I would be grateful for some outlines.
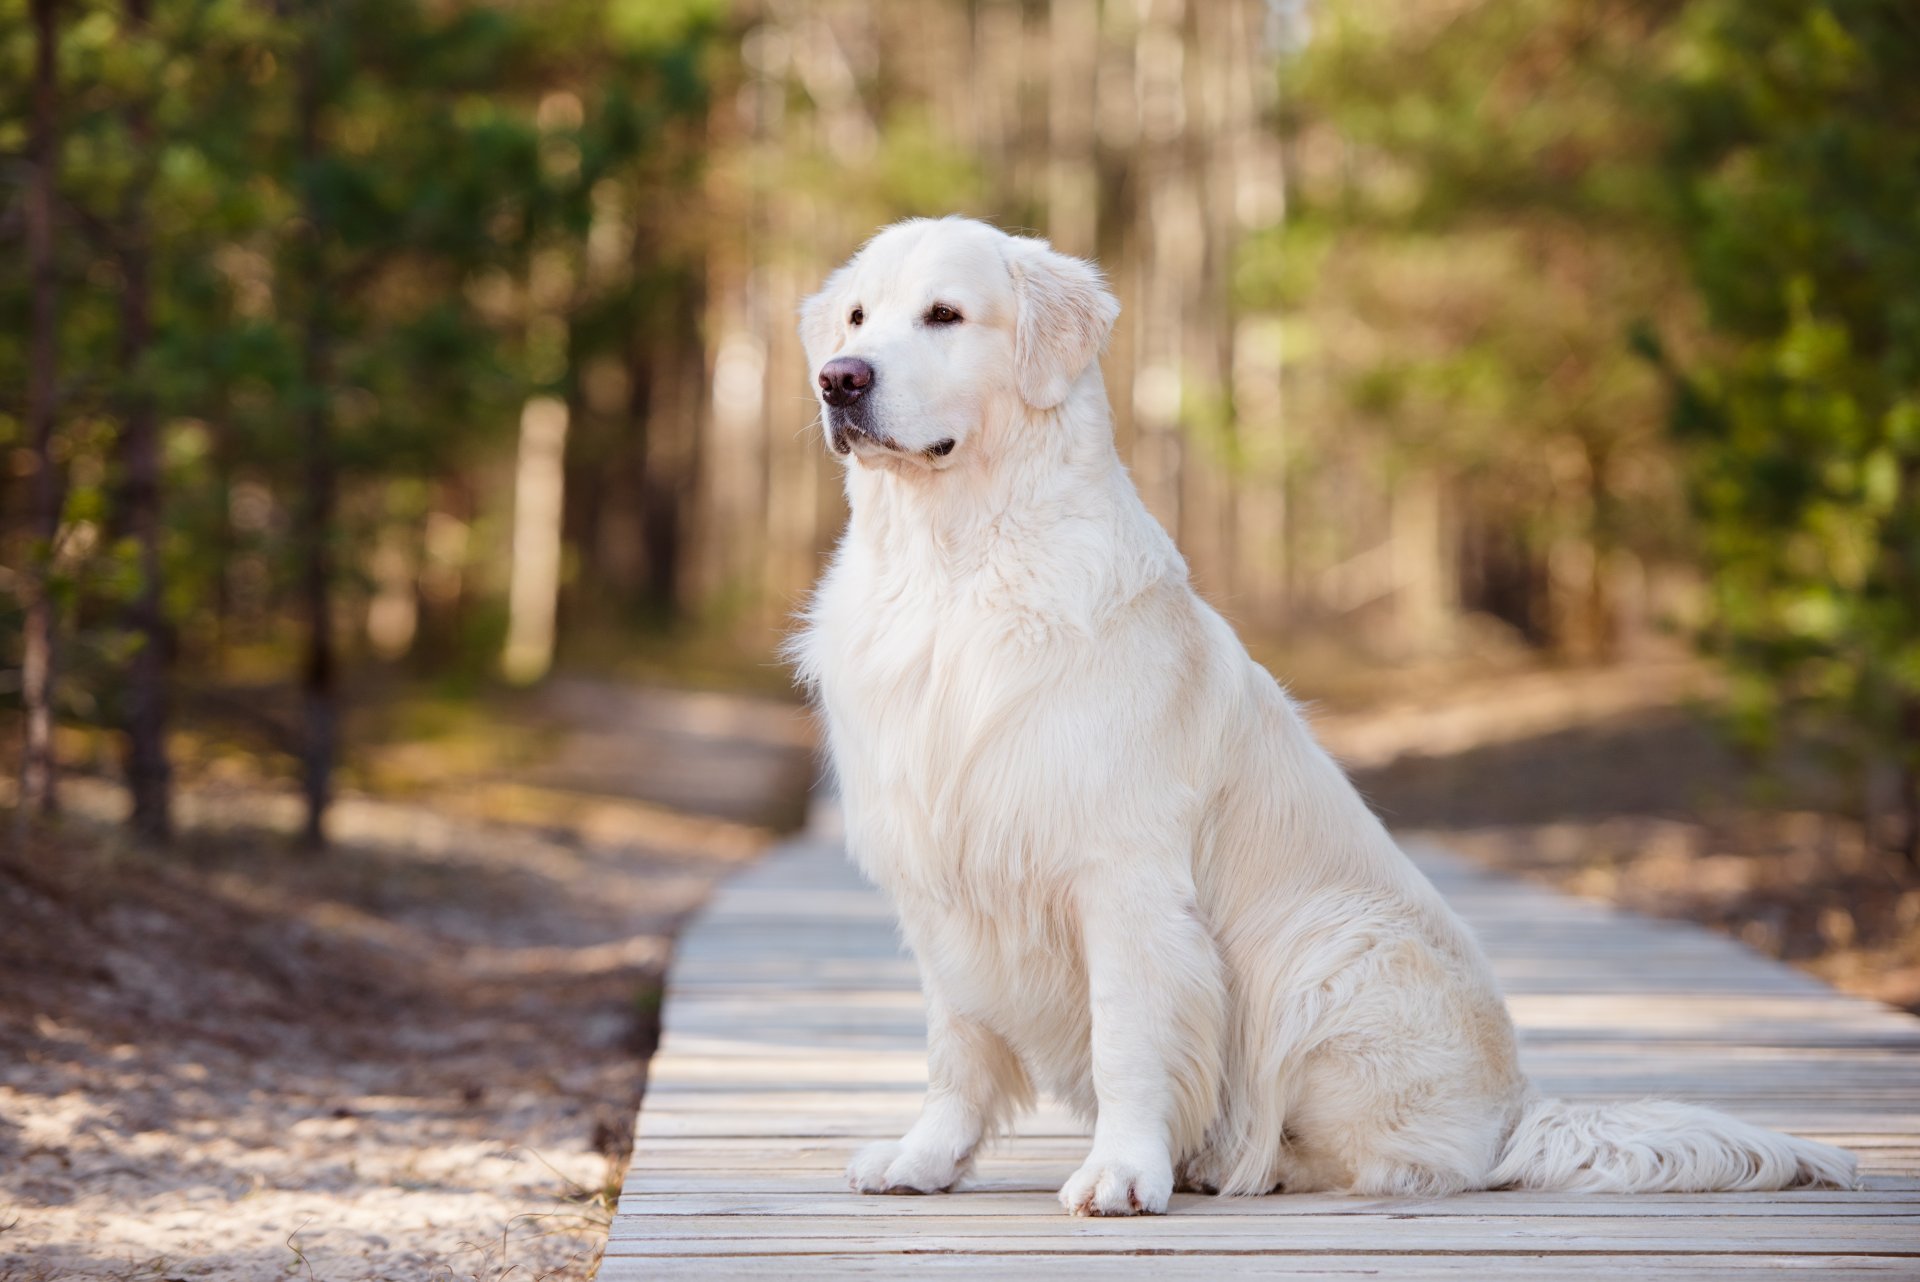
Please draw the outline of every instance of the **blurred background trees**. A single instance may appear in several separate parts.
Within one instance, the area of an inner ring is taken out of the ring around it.
[[[1676,433],[1685,447],[1713,613],[1708,639],[1732,671],[1736,725],[1749,740],[1770,745],[1791,729],[1810,730],[1865,781],[1869,813],[1890,800],[1892,843],[1920,869],[1920,288],[1920,12],[1895,2],[1824,6],[1765,2],[1697,4],[1685,17],[1667,170],[1680,204],[1680,242],[1713,339],[1689,358],[1675,355]]]
[[[349,694],[395,677],[531,682],[559,663],[777,683],[772,646],[842,522],[837,466],[819,446],[792,318],[799,299],[879,224],[909,214],[969,212],[1101,260],[1126,308],[1106,365],[1121,446],[1152,509],[1182,541],[1201,588],[1288,670],[1620,661],[1700,630],[1727,663],[1748,738],[1808,723],[1907,817],[1898,844],[1920,844],[1920,191],[1920,19],[1900,0],[1458,0],[1413,6],[1380,0],[554,0],[0,0],[0,553],[25,810],[55,799],[56,725],[112,737],[143,834],[163,839],[181,724],[220,723],[288,763],[320,840]]]

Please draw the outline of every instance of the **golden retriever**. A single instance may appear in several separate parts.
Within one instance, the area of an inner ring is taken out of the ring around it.
[[[1096,267],[970,219],[910,220],[880,232],[803,307],[801,323],[828,446],[843,459],[851,519],[791,649],[822,714],[857,865],[891,897],[927,994],[930,1082],[922,1114],[903,1138],[862,1149],[848,1172],[860,1192],[949,1190],[966,1172],[978,1146],[1046,1088],[1091,1124],[1091,1152],[1059,1193],[1070,1213],[1163,1213],[1176,1185],[1246,1195],[1281,1189],[1420,1195],[1505,1186],[1567,1190],[1753,1190],[1854,1181],[1850,1155],[1683,1103],[1574,1105],[1537,1096],[1519,1069],[1511,1020],[1477,943],[1313,738],[1292,701],[1191,588],[1182,556],[1143,505],[1117,454],[1098,359],[1119,308]]]

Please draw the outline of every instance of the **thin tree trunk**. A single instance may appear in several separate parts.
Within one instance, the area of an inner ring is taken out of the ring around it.
[[[332,633],[331,606],[332,559],[330,546],[338,483],[331,455],[330,426],[321,394],[329,362],[329,336],[322,316],[309,317],[304,362],[311,403],[306,410],[303,437],[306,473],[298,526],[301,567],[300,597],[307,630],[301,681],[301,701],[304,732],[302,755],[303,793],[307,804],[303,840],[314,848],[325,844],[324,819],[332,794],[332,772],[338,747],[337,664]]]
[[[1897,783],[1901,794],[1898,802],[1901,826],[1898,844],[1898,851],[1909,873],[1920,873],[1920,772],[1910,767],[1902,767],[1897,773]]]
[[[698,321],[708,307],[705,274],[695,267],[680,285],[680,321],[671,328],[673,346],[668,357],[682,374],[675,391],[670,489],[666,501],[658,506],[659,522],[651,540],[656,561],[654,591],[667,618],[677,621],[686,614],[688,604],[683,569],[687,562],[693,496],[699,492],[704,459],[701,437],[703,407],[711,403]]]
[[[142,839],[162,845],[171,835],[171,779],[166,742],[168,715],[168,639],[163,612],[160,546],[160,476],[157,411],[149,391],[136,380],[152,339],[150,232],[144,180],[131,198],[123,228],[120,365],[136,381],[126,400],[119,449],[123,478],[121,521],[137,544],[141,574],[140,588],[127,611],[127,625],[139,640],[127,674],[125,765],[132,801],[131,826]],[[139,154],[152,154],[153,126],[145,101],[136,96],[127,111],[129,133]],[[149,21],[151,0],[126,0],[127,25],[135,33],[144,33]]]
[[[677,315],[666,331],[681,337],[664,340],[647,326],[629,337],[626,353],[628,377],[627,431],[623,449],[624,474],[640,507],[643,606],[652,620],[669,621],[678,616],[682,492],[692,492],[690,469],[683,471],[685,440],[662,439],[663,430],[688,430],[685,424],[669,424],[683,409],[659,375],[683,380],[698,377],[688,372],[704,366],[704,352],[687,335],[696,335],[700,306],[687,281],[676,277],[668,289]],[[637,220],[630,251],[634,272],[645,272],[658,253],[654,229],[644,220]]]
[[[628,377],[625,435],[620,447],[620,473],[627,490],[627,500],[639,504],[642,563],[639,586],[643,607],[651,612],[657,603],[657,560],[655,494],[656,478],[651,474],[650,433],[654,412],[655,342],[644,330],[630,336],[625,354]],[[636,260],[644,235],[636,235]]]
[[[556,618],[563,558],[564,461],[569,425],[568,403],[552,396],[533,396],[523,406],[515,473],[508,630],[502,661],[503,675],[517,684],[528,684],[545,676],[552,666],[556,633]]]
[[[632,394],[628,408],[630,474],[641,505],[645,608],[652,619],[664,623],[678,618],[681,602],[679,569],[682,561],[682,496],[695,491],[694,454],[687,422],[696,400],[686,383],[699,377],[687,371],[699,369],[704,356],[685,336],[697,333],[693,323],[700,305],[683,280],[675,284],[675,307],[682,310],[681,323],[668,327],[674,338],[642,336],[630,344],[628,355]],[[659,378],[657,371],[670,371],[674,381]]]
[[[609,459],[607,422],[590,410],[580,377],[569,378],[566,396],[569,426],[563,470],[562,545],[574,558],[578,573],[561,588],[555,634],[576,619],[592,619],[604,604],[610,587],[622,593],[630,587],[623,562],[608,553],[613,540],[608,533],[609,516],[626,496],[620,487],[618,459]],[[578,316],[569,319],[568,352],[585,351],[585,345],[577,336]]]
[[[303,343],[304,412],[302,434],[305,481],[297,522],[297,541],[301,567],[299,595],[307,629],[301,680],[303,790],[306,806],[303,840],[312,849],[325,845],[325,817],[331,798],[338,734],[338,679],[331,620],[332,536],[338,484],[327,395],[331,374],[331,324],[325,266],[326,238],[325,215],[313,191],[311,173],[321,156],[320,120],[322,93],[319,41],[324,38],[323,15],[316,13],[302,56],[299,93],[299,155],[309,174],[302,200],[305,223],[302,272],[307,305]]]
[[[1591,554],[1585,609],[1589,656],[1600,664],[1612,664],[1618,657],[1610,561],[1614,523],[1611,492],[1608,482],[1609,459],[1604,442],[1588,436],[1582,442],[1587,464],[1589,491],[1589,539]]]
[[[237,451],[230,422],[232,409],[224,398],[217,404],[215,415],[209,425],[211,436],[210,462],[213,470],[214,492],[219,498],[213,520],[211,547],[215,569],[211,585],[212,631],[210,668],[216,675],[225,671],[233,631],[234,601],[233,570],[239,547],[232,513],[232,495],[238,471],[236,460]]]
[[[1897,769],[1893,773],[1898,795],[1894,798],[1894,809],[1899,824],[1895,845],[1909,872],[1920,872],[1920,763],[1920,697],[1908,696],[1900,704]],[[1870,847],[1874,840],[1874,822],[1869,804],[1866,827]]]
[[[23,578],[26,586],[22,678],[25,727],[19,812],[23,822],[32,812],[53,813],[57,808],[57,765],[53,742],[56,648],[56,606],[50,587],[53,547],[58,531],[62,495],[52,451],[58,396],[58,327],[54,215],[58,154],[57,123],[57,84],[58,0],[31,0],[31,20],[36,44],[29,141],[30,175],[25,203],[26,242],[31,286],[27,383],[27,433],[35,464],[32,492],[32,531],[38,547]]]

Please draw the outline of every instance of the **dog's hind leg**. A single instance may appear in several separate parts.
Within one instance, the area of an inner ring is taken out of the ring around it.
[[[1420,941],[1409,939],[1371,954],[1364,981],[1340,1013],[1341,1031],[1318,1045],[1303,1067],[1296,1103],[1288,1119],[1304,1159],[1325,1173],[1329,1186],[1372,1196],[1435,1196],[1484,1187],[1526,1096],[1513,1052],[1511,1024],[1497,995]]]
[[[1218,1104],[1226,994],[1220,963],[1212,941],[1196,914],[1191,886],[1164,885],[1132,868],[1127,877],[1103,877],[1094,869],[1082,875],[1075,896],[1089,985],[1092,1073],[1097,1109],[1091,1155],[1061,1189],[1061,1203],[1073,1214],[1118,1215],[1164,1212],[1173,1186],[1172,1154],[1191,1150],[1211,1124]]]
[[[952,1012],[931,994],[928,1003],[929,1087],[920,1117],[901,1140],[875,1143],[860,1150],[848,1167],[849,1186],[862,1193],[929,1193],[949,1190],[967,1173],[980,1141],[1003,1126],[1015,1111],[1031,1104],[1032,1090],[1018,1057],[1005,1041],[983,1025]]]

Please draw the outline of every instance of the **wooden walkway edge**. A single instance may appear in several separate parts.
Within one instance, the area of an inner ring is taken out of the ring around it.
[[[1430,1200],[1304,1195],[1228,1200],[1178,1194],[1166,1218],[1075,1220],[1060,1212],[1053,1194],[1085,1153],[1078,1126],[1051,1108],[1021,1119],[1016,1137],[988,1151],[960,1193],[929,1197],[862,1197],[847,1191],[841,1172],[852,1149],[871,1138],[896,1137],[914,1118],[925,1077],[921,997],[882,898],[858,879],[830,834],[788,844],[724,886],[679,943],[629,1173],[599,1277],[611,1282],[688,1278],[950,1277],[1171,1279],[1353,1277],[1444,1279],[1846,1277],[1920,1278],[1920,1019],[1844,994],[1698,927],[1639,918],[1477,869],[1443,851],[1419,846],[1413,855],[1475,928],[1493,959],[1521,1027],[1525,1065],[1545,1092],[1578,1100],[1670,1096],[1718,1105],[1753,1121],[1852,1147],[1862,1157],[1865,1190],[1721,1195],[1580,1196],[1502,1192]]]

